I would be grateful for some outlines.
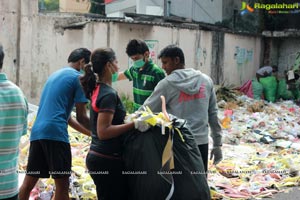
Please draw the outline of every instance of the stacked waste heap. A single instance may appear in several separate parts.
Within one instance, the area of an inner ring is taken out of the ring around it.
[[[279,192],[288,191],[290,187],[299,186],[300,180],[299,172],[300,166],[300,161],[299,157],[300,151],[300,119],[297,117],[300,113],[300,108],[291,101],[285,101],[274,103],[270,103],[260,100],[255,100],[240,94],[232,89],[221,86],[217,91],[219,111],[219,116],[223,129],[223,152],[224,158],[222,162],[216,166],[210,165],[208,175],[208,180],[211,187],[214,199],[232,199],[238,198],[243,199],[270,197]]]
[[[283,192],[292,187],[299,186],[300,180],[299,172],[300,166],[300,160],[299,156],[300,152],[300,120],[298,116],[300,115],[300,108],[291,101],[285,101],[273,103],[269,103],[249,98],[240,94],[231,88],[221,86],[217,91],[219,110],[219,117],[223,127],[223,154],[224,160],[216,166],[209,162],[208,180],[213,199],[246,199],[266,197],[270,197],[279,192]],[[70,196],[74,199],[96,199],[95,187],[91,179],[86,170],[85,163],[85,158],[89,148],[90,138],[78,133],[70,127],[69,130],[73,158],[72,167],[73,173],[70,179]],[[32,193],[32,199],[50,199],[54,189],[54,183],[52,179],[41,179]],[[20,148],[20,157],[19,168],[21,172],[26,169],[29,141],[30,128],[34,120],[34,112],[29,121],[29,127],[28,134],[22,137]],[[25,174],[20,172],[20,179],[21,183]]]

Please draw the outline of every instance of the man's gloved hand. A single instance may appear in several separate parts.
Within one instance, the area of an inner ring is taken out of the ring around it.
[[[139,130],[140,132],[144,132],[148,130],[150,127],[150,125],[146,122],[145,121],[138,118],[139,119],[135,119],[133,120],[134,122],[135,129]]]
[[[213,164],[216,165],[223,159],[222,153],[221,146],[217,146],[219,147],[213,147],[212,151],[211,152],[210,161],[213,157]]]

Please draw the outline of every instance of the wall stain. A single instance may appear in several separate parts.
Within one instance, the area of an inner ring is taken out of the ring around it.
[[[248,63],[253,61],[253,49],[250,49],[250,50],[237,46],[235,48],[234,59],[236,60],[238,75],[239,75],[240,83],[242,83],[243,79],[243,69]]]

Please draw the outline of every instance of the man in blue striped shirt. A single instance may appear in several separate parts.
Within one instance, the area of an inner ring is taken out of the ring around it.
[[[15,84],[8,80],[6,74],[2,73],[2,68],[4,56],[2,45],[0,43],[0,199],[11,200],[18,200],[18,165],[19,145],[20,139],[22,135],[26,134],[27,130],[27,119],[28,109],[27,102],[21,90]]]

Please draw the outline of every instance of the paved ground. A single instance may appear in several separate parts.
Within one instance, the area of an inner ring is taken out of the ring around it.
[[[289,193],[280,193],[273,196],[275,197],[271,198],[264,198],[261,200],[299,200],[300,198],[300,187],[296,188],[291,189]]]

